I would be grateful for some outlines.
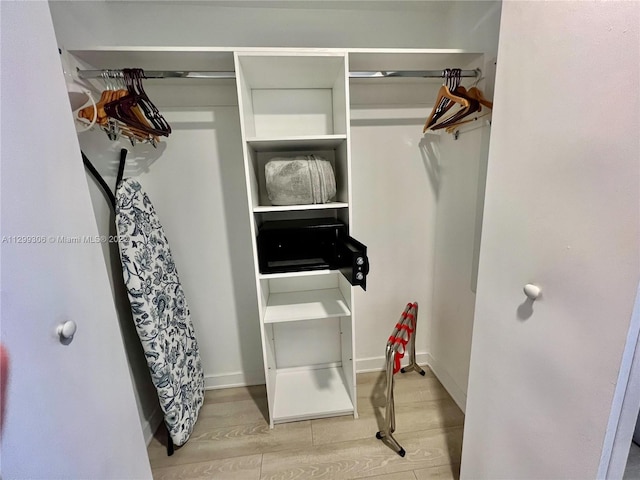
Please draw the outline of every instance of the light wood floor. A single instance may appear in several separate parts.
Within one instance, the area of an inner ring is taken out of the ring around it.
[[[148,449],[154,479],[184,479],[257,480],[318,478],[332,480],[359,478],[388,480],[458,479],[464,415],[430,370],[424,377],[414,372],[396,375],[395,389],[396,407],[396,432],[394,436],[407,452],[403,459],[374,436],[382,422],[384,399],[384,378],[381,372],[361,374],[357,377],[359,418],[339,417],[281,424],[270,430],[268,425],[265,387],[260,386],[207,391],[204,405],[190,440],[169,458],[159,431]]]

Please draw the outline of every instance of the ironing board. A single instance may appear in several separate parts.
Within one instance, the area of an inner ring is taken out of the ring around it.
[[[136,329],[141,341],[153,383],[156,387],[170,438],[177,447],[184,444],[191,434],[204,398],[204,377],[198,347],[190,317],[190,313],[165,234],[151,202],[139,183],[132,179],[124,179],[118,184],[115,196],[116,204],[116,221],[123,272]]]

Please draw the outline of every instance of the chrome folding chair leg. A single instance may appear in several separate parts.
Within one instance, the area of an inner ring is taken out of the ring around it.
[[[386,405],[383,429],[376,433],[376,438],[383,441],[388,444],[403,458],[406,453],[403,447],[397,442],[393,436],[396,427],[395,418],[395,406],[393,390],[394,386],[394,376],[393,372],[394,364],[394,352],[392,346],[387,346],[386,359],[386,383],[387,389],[386,396],[387,400]]]
[[[400,369],[401,373],[406,373],[411,371],[415,371],[419,373],[423,376],[425,376],[425,371],[414,361],[405,367],[404,366],[401,370]]]
[[[405,456],[406,452],[393,436],[396,427],[395,416],[394,387],[394,374],[398,371],[405,372],[414,370],[424,376],[425,372],[416,362],[415,346],[418,306],[416,302],[407,305],[399,321],[396,325],[387,343],[386,350],[386,402],[384,424],[381,430],[376,433],[376,438],[382,440],[394,449],[401,457]],[[400,360],[408,350],[410,362],[408,366],[400,369]],[[402,352],[397,351],[402,346]]]

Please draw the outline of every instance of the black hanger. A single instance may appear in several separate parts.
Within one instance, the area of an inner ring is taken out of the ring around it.
[[[124,172],[125,165],[126,163],[126,159],[128,152],[127,150],[123,148],[120,152],[120,157],[118,173],[117,175],[116,182],[115,190],[117,191],[117,189],[122,180]]]
[[[171,132],[171,128],[159,111],[147,96],[142,87],[142,79],[144,74],[141,69],[125,69],[122,71],[129,94],[105,105],[105,112],[111,117],[122,122],[131,127],[148,134],[158,136],[168,136]],[[143,120],[132,109],[138,106],[148,123],[143,123]]]
[[[158,129],[165,132],[167,136],[171,133],[171,128],[157,108],[148,97],[143,87],[142,79],[146,78],[142,69],[137,68],[128,70],[131,81],[132,87],[139,100],[140,105],[149,121]]]

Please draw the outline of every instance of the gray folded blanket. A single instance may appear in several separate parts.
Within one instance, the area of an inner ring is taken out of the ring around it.
[[[336,182],[334,172],[330,162],[323,158],[315,155],[307,155],[288,158],[276,157],[269,161],[265,166],[265,178],[268,197],[273,205],[317,204],[330,202],[336,196]]]

